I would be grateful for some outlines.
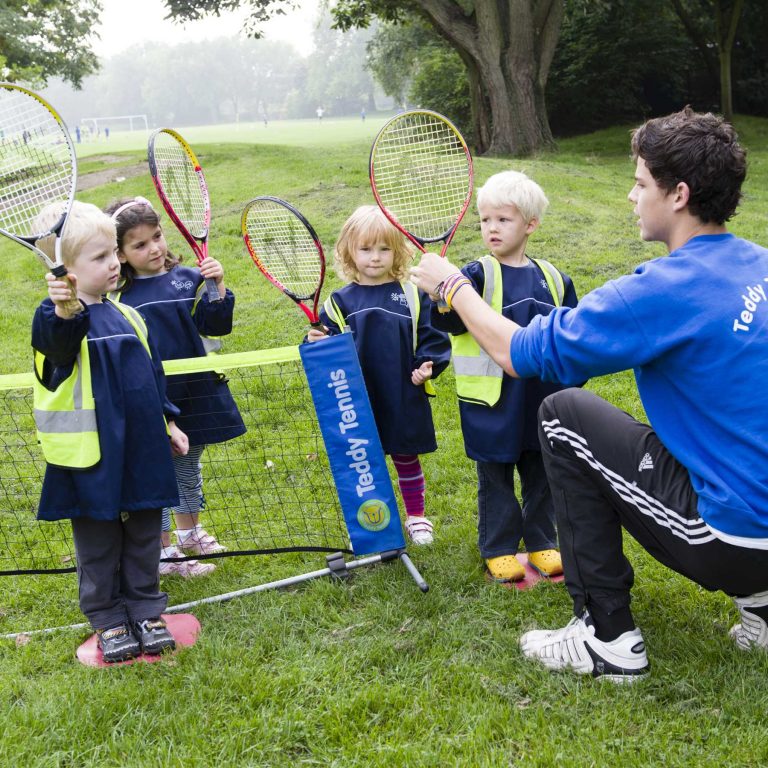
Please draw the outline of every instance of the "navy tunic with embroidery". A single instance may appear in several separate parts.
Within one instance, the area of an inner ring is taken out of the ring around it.
[[[471,459],[485,462],[516,463],[521,452],[529,450],[540,451],[537,413],[539,406],[545,397],[562,389],[560,385],[542,382],[539,378],[517,379],[504,373],[500,397],[493,407],[463,401],[459,402],[460,414],[466,454]],[[502,315],[525,328],[535,315],[548,315],[554,308],[553,300],[542,271],[532,261],[523,267],[514,267],[501,264],[502,284]],[[457,336],[467,330],[456,312],[441,314],[433,304],[431,316],[434,326]],[[480,261],[473,261],[461,269],[481,296],[484,285],[484,271]],[[577,303],[576,291],[570,278],[561,272],[564,283],[563,306],[575,307]]]
[[[178,266],[160,276],[134,278],[129,290],[119,295],[119,301],[135,308],[142,314],[153,334],[162,360],[182,359],[206,356],[206,351],[200,335],[219,337],[231,333],[235,298],[228,289],[222,301],[210,303],[206,291],[195,305],[196,294],[204,279],[198,269]],[[212,372],[168,375],[167,384],[168,397],[182,412],[175,423],[187,434],[191,446],[196,446],[223,442],[243,434],[246,430],[239,412],[224,377]]]
[[[32,327],[32,346],[46,356],[45,385],[53,389],[70,374],[83,337],[87,335],[91,374],[101,458],[95,466],[87,469],[68,469],[47,464],[37,516],[44,521],[84,517],[100,520],[116,520],[121,512],[161,508],[178,504],[178,490],[164,415],[173,420],[179,412],[165,397],[164,373],[150,334],[148,340],[154,355],[151,359],[132,326],[119,310],[107,302],[90,305],[72,320],[59,318],[50,299],[45,299],[36,311]]]
[[[352,283],[331,294],[352,331],[374,416],[385,454],[421,454],[435,451],[437,446],[429,398],[422,385],[416,386],[411,381],[411,372],[430,359],[433,363],[433,379],[446,368],[450,358],[450,342],[446,334],[433,328],[430,322],[430,303],[425,294],[419,291],[420,309],[418,322],[416,354],[414,356],[411,316],[401,284],[394,281],[379,285],[361,285]],[[341,329],[321,309],[320,318],[331,336],[340,333]]]

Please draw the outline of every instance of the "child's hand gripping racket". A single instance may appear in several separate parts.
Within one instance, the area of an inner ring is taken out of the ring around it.
[[[179,231],[188,242],[196,256],[198,265],[208,256],[208,239],[211,217],[209,194],[201,166],[189,144],[176,131],[169,129],[158,129],[151,134],[148,145],[148,161],[154,185],[165,210]],[[209,301],[216,302],[221,300],[217,284],[213,277],[205,280]]]
[[[61,260],[61,239],[74,198],[77,176],[75,151],[67,129],[60,116],[48,103],[35,93],[14,84],[0,83],[0,233],[31,250],[57,278],[66,280],[67,271]],[[61,215],[50,229],[40,232],[35,225],[35,219],[42,210],[53,203],[61,203]],[[61,307],[71,316],[83,311],[73,285],[70,301]],[[53,261],[37,246],[37,241],[55,236]]]
[[[378,204],[387,218],[424,253],[425,244],[444,241],[440,256],[444,255],[471,200],[473,185],[473,168],[471,155],[465,141],[455,126],[439,113],[423,110],[403,112],[389,120],[378,133],[371,149],[369,170],[372,190]],[[440,311],[448,311],[443,302]]]
[[[318,304],[325,273],[325,258],[321,244],[313,228],[300,212],[284,201],[273,197],[264,196],[255,198],[248,203],[242,213],[241,224],[244,241],[248,251],[255,264],[268,280],[297,304],[307,317],[313,328],[322,328],[318,314]]]

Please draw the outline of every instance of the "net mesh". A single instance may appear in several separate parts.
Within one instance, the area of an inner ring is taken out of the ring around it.
[[[202,171],[193,161],[183,145],[172,135],[163,130],[153,136],[151,147],[158,179],[167,198],[174,212],[192,236],[201,239],[207,236],[210,222],[210,213],[207,189]]]
[[[454,127],[440,116],[432,113],[414,112],[396,117],[384,127],[374,143],[371,156],[371,179],[381,204],[411,234],[424,241],[443,240],[453,227],[466,205],[471,194],[471,160],[463,140]]]
[[[28,238],[42,233],[33,227],[34,220],[43,208],[54,202],[67,202],[72,197],[76,181],[74,152],[65,127],[45,105],[26,92],[4,86],[0,88],[0,228],[19,237]]]
[[[254,356],[254,363],[227,370],[225,356],[215,359],[217,371],[224,371],[248,432],[228,442],[207,446],[202,458],[205,505],[200,515],[201,524],[227,548],[227,555],[320,551],[324,552],[349,551],[349,540],[307,383],[300,362],[294,360],[264,363],[256,360],[257,353],[245,353]],[[36,438],[32,410],[31,381],[28,386],[14,386],[14,377],[0,377],[0,387],[12,385],[0,391],[4,407],[0,411],[0,575],[72,571],[75,563],[69,522],[38,522],[35,518],[45,466]],[[186,375],[211,375],[206,370]]]
[[[321,279],[323,267],[321,253],[315,240],[306,226],[294,212],[275,200],[257,199],[250,203],[244,217],[244,226],[254,261],[294,296],[301,300],[311,299],[315,294]]]

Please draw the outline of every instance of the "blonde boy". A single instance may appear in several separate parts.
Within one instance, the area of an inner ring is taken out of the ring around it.
[[[47,464],[37,518],[44,520],[71,519],[77,563],[80,607],[97,633],[99,644],[106,662],[124,661],[142,652],[154,654],[176,645],[161,616],[168,598],[160,591],[158,574],[161,508],[179,502],[171,452],[186,453],[187,439],[170,421],[179,411],[166,400],[164,376],[140,316],[101,298],[115,287],[119,273],[114,223],[94,205],[74,203],[62,241],[62,259],[70,272],[61,279],[47,273],[48,296],[37,309],[32,324],[32,344],[35,350],[35,419]],[[57,220],[61,213],[60,204],[44,209],[37,222],[43,227]],[[80,305],[71,303],[73,286]],[[51,240],[38,245],[51,251]]]
[[[522,381],[511,378],[485,354],[469,333],[457,313],[440,314],[435,308],[432,313],[433,326],[451,333],[461,420],[467,456],[477,461],[478,489],[478,544],[490,579],[502,583],[522,580],[526,572],[516,556],[522,539],[528,554],[529,563],[547,577],[563,572],[556,541],[553,506],[540,452],[536,413],[544,397],[562,388],[534,378]],[[470,284],[495,311],[525,327],[537,315],[548,315],[556,306],[576,306],[577,296],[571,280],[548,262],[527,256],[528,237],[536,231],[549,204],[541,187],[521,172],[507,171],[492,176],[478,192],[477,201],[483,240],[490,254],[465,266],[461,271],[470,283],[456,283],[458,290]],[[523,507],[516,500],[514,470],[520,474]]]

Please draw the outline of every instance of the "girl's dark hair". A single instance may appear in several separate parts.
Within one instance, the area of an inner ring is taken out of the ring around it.
[[[650,120],[632,133],[632,153],[635,160],[640,157],[661,189],[670,194],[680,182],[686,183],[690,191],[688,207],[691,213],[706,223],[723,224],[733,216],[741,198],[741,187],[746,176],[746,150],[739,144],[737,135],[731,124],[711,113],[696,113],[687,105],[682,111]]]
[[[160,226],[160,218],[149,202],[141,198],[126,197],[111,202],[105,207],[104,212],[111,216],[115,224],[116,228],[118,250],[122,252],[124,239],[127,232],[136,227],[144,225],[152,227]],[[135,277],[135,270],[125,261],[121,266],[121,280],[118,290],[128,291]],[[183,260],[167,250],[164,268],[169,271],[179,264]],[[119,210],[118,216],[113,215]]]

